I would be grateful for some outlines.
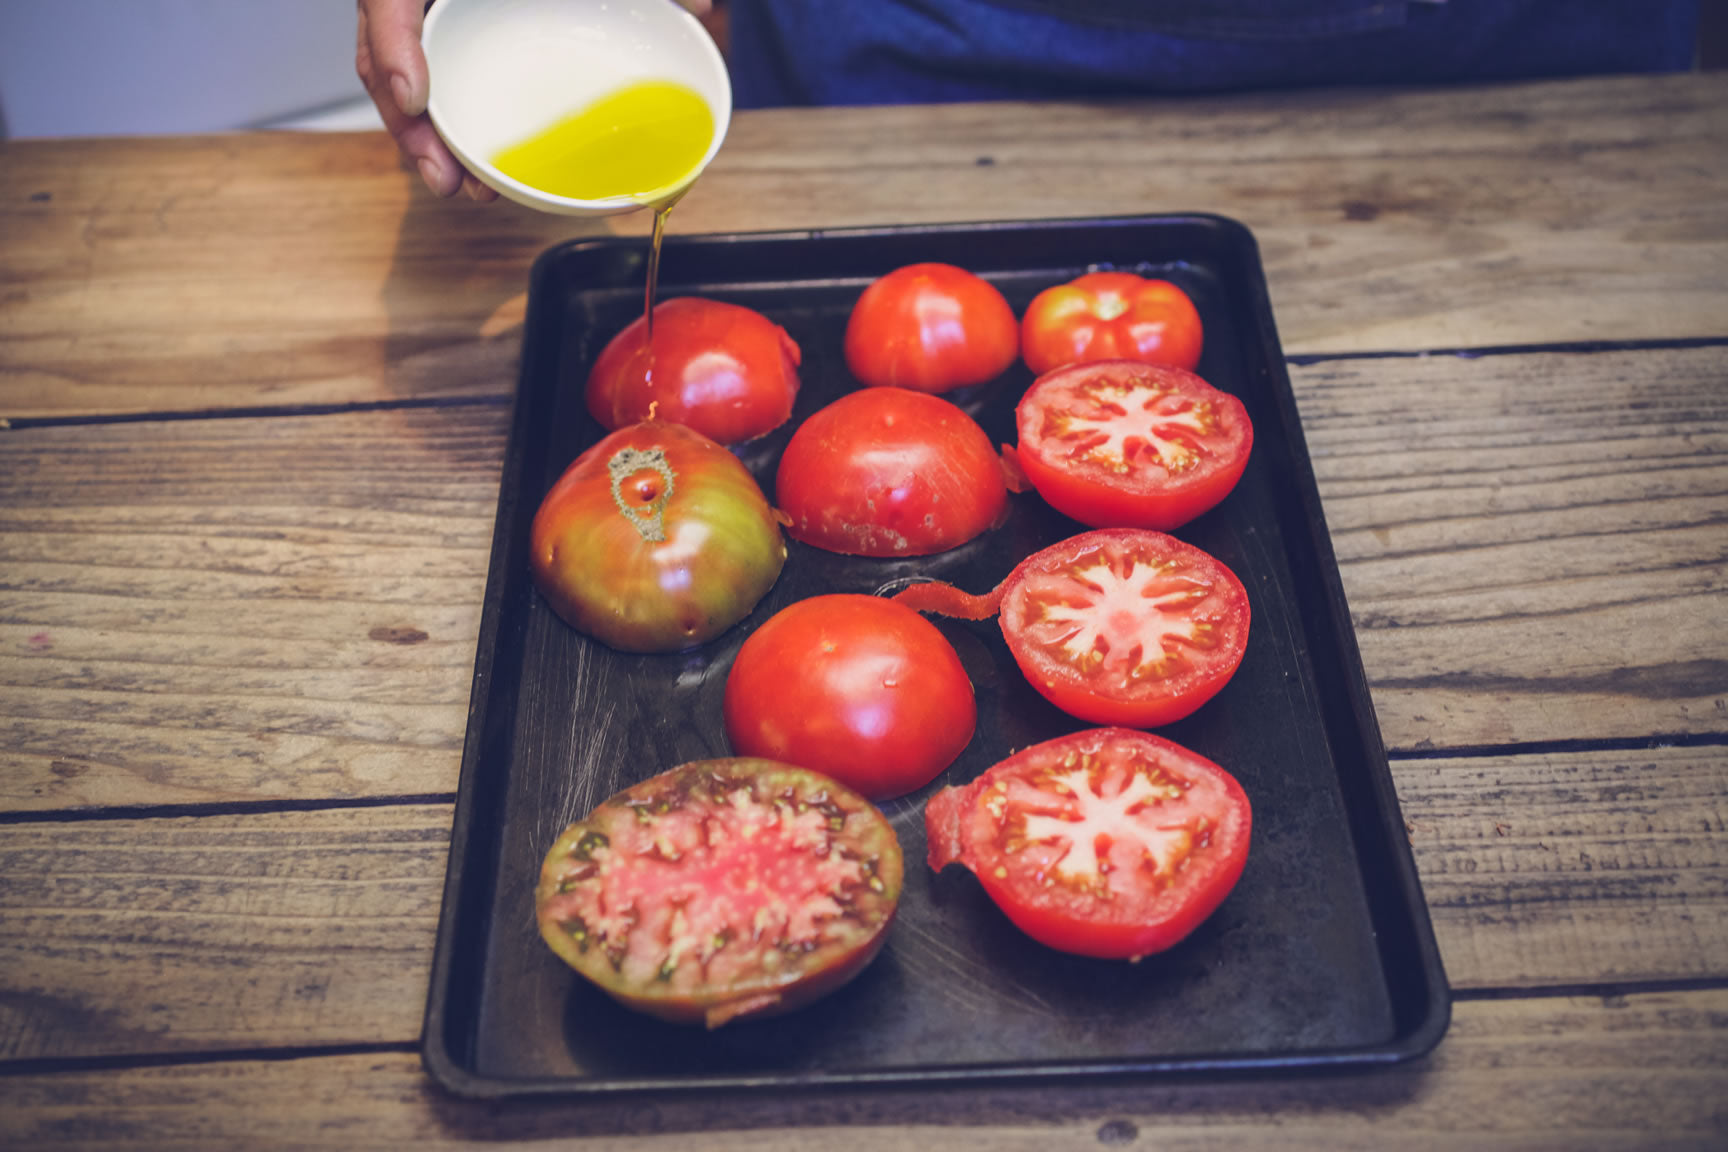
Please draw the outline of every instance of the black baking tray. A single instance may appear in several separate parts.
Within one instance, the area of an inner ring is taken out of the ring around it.
[[[726,674],[741,642],[759,622],[798,598],[831,591],[872,592],[928,576],[984,592],[1030,552],[1081,530],[1030,493],[1014,496],[1006,524],[938,557],[886,560],[837,556],[794,543],[780,581],[749,618],[692,652],[646,656],[615,653],[566,627],[532,589],[527,558],[529,527],[540,498],[570,461],[602,434],[581,401],[587,369],[608,339],[641,313],[647,245],[641,239],[584,239],[549,248],[533,266],[519,387],[507,451],[423,1042],[425,1066],[449,1091],[475,1096],[950,1083],[1386,1065],[1426,1053],[1446,1030],[1450,999],[1388,771],[1251,232],[1216,215],[1167,216],[677,237],[665,242],[661,296],[700,295],[751,306],[783,325],[803,349],[802,384],[792,422],[738,451],[771,498],[777,457],[799,420],[853,387],[841,344],[851,306],[868,281],[902,264],[934,260],[967,267],[997,284],[1019,314],[1038,290],[1102,266],[1172,279],[1194,298],[1206,329],[1201,375],[1244,401],[1257,432],[1250,465],[1235,492],[1177,534],[1225,561],[1246,583],[1254,616],[1247,656],[1228,687],[1193,716],[1161,731],[1235,773],[1254,804],[1254,841],[1241,882],[1218,912],[1174,950],[1131,964],[1060,955],[1018,934],[965,871],[924,867],[923,801],[940,786],[967,781],[1020,746],[1081,728],[1026,685],[992,622],[936,621],[960,654],[978,692],[978,733],[959,759],[925,790],[881,805],[900,836],[909,868],[899,918],[881,955],[847,988],[794,1014],[703,1031],[631,1014],[579,979],[537,938],[531,898],[541,859],[561,829],[615,791],[685,761],[729,754],[720,712]],[[994,381],[950,395],[999,443],[1013,442],[1013,405],[1031,377],[1019,364]]]

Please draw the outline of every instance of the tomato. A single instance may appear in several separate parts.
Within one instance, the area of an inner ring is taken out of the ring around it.
[[[1018,465],[1043,499],[1059,511],[1090,526],[1175,529],[1215,506],[1233,489],[1245,469],[1252,445],[1252,428],[1243,402],[1185,370],[1126,361],[1108,361],[1063,368],[1038,378],[1017,404]]]
[[[1082,533],[1029,556],[990,594],[973,597],[942,583],[913,584],[893,598],[909,607],[979,620],[999,612],[999,625],[1008,648],[1032,686],[1064,712],[1093,723],[1155,728],[1184,718],[1214,696],[1234,674],[1245,654],[1251,611],[1245,588],[1226,566],[1202,550],[1164,534],[1146,530],[1118,529]]]
[[[853,308],[845,334],[844,353],[849,369],[858,380],[870,386],[896,386],[926,392],[940,392],[993,379],[1013,364],[1018,356],[1019,324],[1001,292],[976,274],[942,263],[922,263],[900,267],[869,284]]]
[[[921,788],[954,761],[972,737],[977,714],[972,686],[952,646],[935,626],[907,607],[876,596],[831,593],[799,601],[771,617],[745,641],[728,676],[723,705],[726,732],[735,752],[793,763],[830,775],[876,801]]]
[[[690,647],[712,638],[746,616],[777,579],[787,554],[777,519],[751,474],[732,453],[692,430],[677,425],[646,422],[611,433],[582,454],[547,493],[532,523],[529,560],[536,585],[556,612],[576,628],[619,650],[664,653]]]
[[[857,974],[877,954],[895,915],[902,887],[902,855],[894,830],[874,806],[850,789],[808,770],[761,760],[736,758],[691,762],[617,793],[560,835],[545,858],[535,893],[536,916],[543,939],[572,968],[626,1006],[664,1019],[718,1026],[735,1018],[781,1013],[836,989]]]
[[[638,318],[607,343],[591,369],[585,393],[589,411],[603,427],[612,430],[651,418],[685,425],[724,445],[756,438],[788,420],[799,386],[800,349],[782,327],[747,307],[696,297],[683,297],[660,302],[653,310],[652,357],[647,352],[647,318]]]
[[[1021,931],[1051,948],[1101,959],[1135,959],[1171,948],[1187,936],[1220,906],[1238,881],[1247,859],[1252,820],[1250,802],[1239,784],[1223,767],[1156,735],[1120,728],[1101,728],[1076,733],[1025,748],[963,787],[943,789],[925,805],[929,866],[937,871],[954,862],[973,871],[987,894]]]
[[[778,466],[775,495],[794,539],[831,551],[864,556],[917,556],[953,549],[993,526],[1006,514],[1007,496],[1002,462],[979,425],[958,407],[940,397],[886,387],[852,392],[810,416],[793,434]]]
[[[1171,282],[1115,271],[1090,273],[1037,294],[1022,319],[1021,356],[1036,375],[1068,364],[1125,358],[1193,370],[1199,364],[1203,339],[1201,318],[1191,299]]]

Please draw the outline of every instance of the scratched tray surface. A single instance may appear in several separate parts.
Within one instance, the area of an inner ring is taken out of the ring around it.
[[[425,1041],[427,1067],[452,1091],[482,1095],[1134,1074],[1176,1070],[1391,1063],[1428,1050],[1446,1027],[1446,990],[1374,722],[1251,236],[1227,219],[1187,216],[841,232],[673,238],[663,255],[662,296],[701,295],[751,306],[783,325],[803,350],[801,394],[787,426],[739,451],[772,499],[775,463],[795,424],[855,385],[840,353],[849,308],[871,278],[902,264],[933,259],[968,267],[998,284],[1018,314],[1039,290],[1101,265],[1173,279],[1195,299],[1206,329],[1201,375],[1244,400],[1257,432],[1248,472],[1223,505],[1176,533],[1226,562],[1246,583],[1254,614],[1247,656],[1227,688],[1192,717],[1160,732],[1229,768],[1253,801],[1254,839],[1242,881],[1218,912],[1178,948],[1134,964],[1070,957],[1032,943],[1009,924],[968,872],[926,868],[922,804],[936,788],[969,780],[1017,748],[1085,726],[1048,705],[1024,681],[992,622],[935,621],[956,647],[977,691],[978,732],[959,760],[923,791],[884,804],[909,865],[900,915],[881,956],[847,988],[794,1014],[702,1032],[628,1013],[574,975],[538,939],[531,900],[540,861],[559,831],[615,791],[685,761],[730,754],[720,715],[725,678],[740,644],[755,626],[792,601],[823,592],[870,592],[923,575],[984,592],[1029,553],[1083,529],[1028,494],[1014,496],[1007,523],[949,554],[900,561],[843,557],[793,543],[781,580],[750,617],[715,641],[687,653],[652,656],[618,654],[572,631],[535,594],[527,577],[527,528],[542,493],[600,430],[582,406],[582,381],[606,340],[641,313],[645,251],[642,240],[580,241],[548,250],[534,267],[519,394],[507,456]],[[1013,406],[1031,378],[1020,364],[995,381],[952,395],[999,444],[1014,441]]]

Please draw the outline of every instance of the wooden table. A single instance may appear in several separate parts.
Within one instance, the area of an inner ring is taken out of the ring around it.
[[[533,1145],[564,1141],[663,1149],[1232,1147],[1721,1147],[1728,1135],[1728,74],[1399,92],[1343,91],[1138,104],[987,105],[746,113],[673,226],[696,232],[1204,210],[1241,219],[1258,237],[1365,663],[1455,1000],[1451,1031],[1431,1057],[1377,1075],[489,1106],[446,1098],[425,1078],[417,1054],[530,261],[550,243],[610,227],[640,235],[644,219],[581,226],[504,205],[433,201],[379,135],[26,142],[0,148],[0,523],[0,1145],[10,1148]]]

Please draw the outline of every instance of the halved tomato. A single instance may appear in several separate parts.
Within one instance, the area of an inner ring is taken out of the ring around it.
[[[1029,305],[1021,323],[1021,354],[1031,372],[1039,375],[1068,364],[1125,358],[1193,370],[1199,362],[1203,343],[1202,319],[1188,295],[1174,283],[1122,271],[1093,272],[1040,292]]]
[[[1079,732],[1030,747],[1004,760],[967,785],[941,790],[925,805],[929,866],[938,871],[953,862],[972,870],[989,896],[1022,931],[1049,947],[1090,957],[1135,959],[1170,948],[1186,937],[1220,906],[1243,874],[1253,822],[1249,800],[1237,780],[1212,761],[1160,737],[1128,729],[1104,728]]]
[[[1007,645],[1029,682],[1058,708],[1092,723],[1151,728],[1181,720],[1217,694],[1234,674],[1245,654],[1251,613],[1246,590],[1230,568],[1202,550],[1162,533],[1133,528],[1084,532],[1027,557],[993,592],[975,597],[941,583],[913,584],[893,597],[911,608],[979,620],[995,613]]]
[[[849,370],[865,385],[902,387],[932,393],[990,381],[1012,365],[1019,354],[1019,325],[1011,307],[996,286],[967,270],[943,263],[921,263],[899,267],[869,284],[855,304],[845,332],[843,350]]]
[[[895,914],[902,887],[902,855],[894,829],[879,811],[855,791],[809,770],[757,759],[737,758],[692,762],[617,793],[560,835],[545,858],[534,899],[541,936],[560,958],[619,1002],[662,1019],[718,1026],[734,1018],[781,1013],[833,990],[855,976],[878,953]]]
[[[1246,466],[1252,445],[1252,427],[1243,402],[1191,373],[1177,368],[1119,360],[1075,365],[1043,375],[1027,390],[1016,408],[1019,442],[1015,455],[1027,478],[1047,503],[1066,515],[1094,527],[1139,527],[1171,531],[1217,505],[1236,485]]]

